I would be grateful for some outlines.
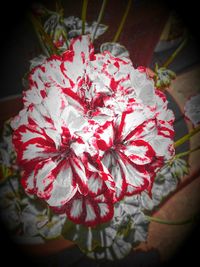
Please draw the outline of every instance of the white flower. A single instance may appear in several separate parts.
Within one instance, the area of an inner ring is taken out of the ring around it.
[[[71,41],[69,49],[60,56],[52,56],[32,70],[29,77],[29,89],[24,92],[24,108],[12,122],[14,132],[13,139],[19,162],[24,171],[22,182],[27,193],[35,195],[44,200],[56,211],[61,210],[74,223],[94,226],[111,220],[114,213],[114,203],[124,198],[151,189],[153,179],[158,168],[162,167],[164,161],[170,159],[174,155],[173,140],[174,131],[173,126],[174,117],[172,112],[168,110],[166,97],[163,93],[154,90],[153,81],[147,76],[145,68],[134,69],[130,59],[115,57],[106,51],[100,54],[94,54],[94,49],[88,36],[80,36]]]

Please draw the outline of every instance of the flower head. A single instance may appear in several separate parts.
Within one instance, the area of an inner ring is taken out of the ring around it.
[[[67,28],[61,15],[57,13],[54,13],[45,21],[44,26],[44,30],[49,34],[53,41],[54,45],[58,48],[62,49],[66,49],[67,47],[66,43],[67,37]]]
[[[156,65],[155,70],[155,77],[154,75],[155,84],[156,88],[160,89],[164,89],[170,86],[171,85],[171,81],[175,79],[176,78],[176,74],[171,70],[164,67],[160,67],[159,69],[158,65]]]
[[[167,107],[167,101],[165,96],[162,92],[154,90],[154,81],[147,76],[145,68],[134,69],[130,60],[124,57],[116,58],[107,51],[96,55],[88,36],[81,36],[71,41],[69,49],[60,56],[52,56],[39,65],[32,69],[29,78],[29,89],[23,93],[24,108],[12,122],[12,126],[14,130],[13,141],[17,154],[17,159],[24,172],[22,183],[27,193],[36,195],[47,202],[55,211],[67,214],[68,218],[76,223],[92,226],[111,220],[114,213],[114,203],[119,201],[125,197],[151,189],[156,170],[162,166],[164,161],[169,159],[174,155],[173,140],[174,131],[173,127],[174,115]]]

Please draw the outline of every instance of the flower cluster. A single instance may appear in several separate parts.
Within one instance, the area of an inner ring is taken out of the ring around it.
[[[68,47],[70,43],[70,40],[81,35],[82,33],[82,20],[79,18],[74,16],[64,17],[63,7],[60,7],[57,12],[50,10],[43,6],[39,4],[35,4],[33,7],[33,13],[35,18],[38,18],[44,31],[43,35],[45,32],[50,39],[58,52],[64,52]],[[84,33],[90,35],[92,41],[96,39],[107,31],[108,26],[101,24],[94,20],[92,23],[85,22],[85,28]],[[48,56],[48,47],[47,43],[43,43],[42,47],[44,51]],[[40,36],[41,42],[43,37],[43,36]]]
[[[154,79],[156,88],[160,89],[161,90],[165,89],[171,85],[172,79],[173,81],[176,77],[176,73],[169,69],[168,69],[165,67],[158,67],[158,64],[156,64],[155,67],[155,73],[153,77]]]
[[[53,42],[57,48],[58,48],[62,51],[67,49],[69,39],[70,40],[76,37],[81,35],[82,31],[82,20],[77,17],[71,16],[66,18],[62,18],[62,16],[57,13],[54,13],[45,21],[44,26],[44,30],[50,35],[53,40]],[[86,34],[90,34],[92,39],[96,39],[106,31],[108,27],[107,26],[102,24],[98,25],[98,29],[97,26],[97,22],[93,21],[91,25],[87,23],[85,23],[85,32]]]
[[[39,65],[32,69],[29,78],[29,88],[23,95],[24,108],[12,122],[12,126],[14,130],[13,141],[17,155],[17,160],[23,171],[22,184],[28,194],[35,195],[44,200],[57,212],[66,213],[67,217],[75,223],[92,226],[111,220],[114,213],[114,203],[118,202],[127,196],[134,195],[146,190],[150,193],[156,171],[168,160],[174,155],[173,139],[174,133],[173,127],[174,115],[167,107],[167,100],[162,92],[154,90],[154,81],[147,76],[145,68],[134,69],[130,60],[122,57],[118,58],[105,51],[95,55],[93,47],[88,36],[81,36],[71,41],[69,49],[60,56],[52,56]]]

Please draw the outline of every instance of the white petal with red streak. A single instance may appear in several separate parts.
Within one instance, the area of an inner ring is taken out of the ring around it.
[[[139,107],[139,109],[137,108],[134,110],[130,112],[124,112],[122,115],[121,120],[119,126],[119,136],[121,140],[124,140],[128,134],[138,126],[142,124],[142,123],[146,121],[146,118],[143,111],[141,107]]]
[[[157,127],[156,122],[153,118],[152,120],[147,120],[143,123],[131,131],[130,132],[126,137],[125,141],[128,142],[129,142],[140,139],[145,140],[147,142],[148,142],[152,139],[157,135]]]
[[[103,183],[99,183],[101,184],[99,186],[103,186],[104,182],[110,191],[115,191],[115,183],[112,176],[111,175],[109,171],[104,164],[100,160],[96,160],[97,167],[95,166],[91,163],[87,162],[86,164],[86,168],[95,175],[99,179],[103,181]],[[100,187],[99,188],[100,191]]]
[[[52,185],[52,188],[50,196],[47,201],[47,203],[51,206],[58,206],[63,205],[67,202],[74,196],[77,191],[77,185],[75,185],[75,182],[73,177],[73,173],[71,169],[71,168],[67,162],[63,161],[60,166],[58,165],[53,171],[57,172],[56,173],[55,178]]]
[[[51,195],[52,188],[53,186],[53,182],[55,179],[55,178],[52,173],[52,172],[57,166],[57,164],[53,161],[50,159],[48,159],[38,164],[35,170],[35,187],[37,196],[44,199],[48,199]]]
[[[87,61],[88,60],[91,54],[92,52],[93,54],[93,47],[91,42],[90,39],[89,35],[82,35],[73,40],[70,45],[69,49],[74,51],[76,57],[81,59],[82,57],[82,53],[84,53],[84,57]]]
[[[163,112],[167,110],[167,106],[168,102],[166,99],[166,97],[164,93],[159,90],[155,90],[156,103],[157,107],[157,111],[159,112]]]
[[[87,121],[82,115],[81,113],[77,112],[77,109],[72,106],[66,106],[65,110],[64,108],[60,115],[60,119],[62,123],[62,125],[67,127],[70,131],[70,133],[74,133],[82,130],[84,126],[86,126],[88,122]]]
[[[43,99],[40,94],[38,89],[34,88],[32,88],[26,91],[25,92],[23,98],[23,99],[25,106],[28,106],[33,103],[33,104],[37,104],[36,105],[41,103],[43,100]]]
[[[126,183],[131,185],[137,188],[139,188],[144,184],[144,180],[146,180],[150,181],[150,176],[147,171],[142,167],[144,166],[138,166],[134,164],[131,164],[131,163],[126,157],[121,154],[121,156],[119,159],[119,163],[124,173],[125,179],[126,179]]]
[[[34,171],[30,173],[27,173],[25,172],[22,177],[21,184],[22,182],[23,187],[27,193],[32,194],[36,193],[34,191],[35,187],[34,182]]]
[[[140,165],[149,164],[152,160],[155,155],[155,153],[150,145],[146,142],[142,140],[137,140],[135,141],[129,142],[127,143],[123,152],[133,163]]]
[[[132,85],[132,86],[135,90],[138,100],[139,99],[146,105],[150,106],[155,105],[154,83],[153,80],[152,80],[148,78],[146,73],[138,70],[133,69],[132,68],[130,77]]]
[[[48,148],[46,149],[38,143],[28,144],[27,142],[27,145],[23,146],[22,156],[21,160],[24,161],[28,161],[26,162],[33,160],[41,160],[47,158],[48,158],[52,155],[56,155],[54,154],[56,151],[53,152],[48,150]]]
[[[97,217],[93,206],[91,203],[86,200],[85,204],[86,208],[86,212],[85,223],[88,224],[92,224],[96,221]]]
[[[163,122],[167,122],[171,124],[173,124],[173,123],[175,119],[175,117],[173,111],[169,110],[162,110],[164,111],[160,111],[157,117],[157,119],[163,121]]]
[[[107,203],[98,203],[98,204],[100,211],[100,215],[101,219],[105,218],[109,213],[110,212],[109,207]]]
[[[88,186],[89,192],[95,195],[99,194],[102,189],[103,185],[103,180],[97,175],[99,174],[92,174],[90,178],[88,180]]]
[[[28,113],[26,108],[25,108],[21,110],[18,115],[17,115],[12,119],[10,124],[13,130],[15,130],[19,127],[23,125],[27,125],[28,123]]]
[[[97,140],[97,145],[100,150],[105,151],[109,149],[113,144],[114,133],[113,126],[113,122],[107,121],[104,125],[100,126],[96,131],[95,136]]]
[[[46,72],[50,81],[52,81],[52,84],[55,84],[59,86],[60,87],[70,87],[70,83],[68,79],[66,79],[66,78],[61,71],[61,67],[62,61],[61,59],[57,59],[53,56],[45,63]]]
[[[60,90],[50,90],[48,95],[44,100],[43,104],[47,111],[50,116],[50,117],[54,123],[55,127],[57,125],[59,125],[61,113],[62,113],[63,109],[65,109],[68,105],[66,98],[63,96]]]
[[[65,75],[75,83],[77,82],[78,78],[82,77],[84,75],[86,66],[85,65],[85,61],[89,59],[90,49],[90,44],[89,37],[87,36],[81,36],[72,41],[72,42],[69,49],[73,51],[74,52],[73,59],[71,60],[66,60],[64,63],[64,70]]]
[[[103,163],[110,172],[112,176],[115,183],[115,198],[118,200],[122,198],[126,188],[125,177],[124,172],[123,172],[118,160],[118,156],[116,153],[112,152],[113,153],[106,153],[102,161]]]
[[[101,223],[108,221],[112,219],[114,212],[114,207],[112,203],[112,199],[111,198],[108,202],[108,200],[104,202],[99,199],[97,202],[98,208],[99,208],[99,212],[97,220],[100,220],[96,223],[103,222]],[[96,199],[97,201],[97,198]]]
[[[73,174],[76,175],[76,179],[78,184],[78,191],[82,194],[84,195],[87,194],[88,188],[87,184],[88,178],[86,174],[85,166],[83,164],[79,158],[75,156],[69,158],[70,162],[71,167],[72,165]]]
[[[79,112],[83,114],[84,113],[84,109],[83,104],[84,102],[82,98],[80,98],[76,92],[77,91],[76,86],[75,84],[75,89],[65,88],[63,90],[64,95],[65,95],[70,106],[74,107],[75,108],[77,112]]]
[[[18,128],[14,135],[14,141],[16,136],[17,139],[15,140],[19,142],[22,144],[27,142],[30,141],[35,138],[39,138],[43,139],[43,134],[42,130],[38,127],[32,126],[34,127],[28,126],[20,126],[22,127]]]
[[[82,199],[75,199],[73,200],[72,201],[72,202],[69,213],[67,214],[69,214],[71,219],[73,219],[77,220],[81,217],[83,210],[83,203]]]
[[[156,156],[164,157],[167,161],[168,160],[174,155],[174,149],[172,149],[174,142],[169,138],[164,137],[160,135],[157,135],[155,138],[150,141],[150,144],[153,148],[156,153]]]
[[[43,130],[45,131],[45,132],[48,137],[52,139],[54,143],[56,148],[58,148],[60,146],[61,142],[61,135],[56,129],[52,129],[48,128]]]

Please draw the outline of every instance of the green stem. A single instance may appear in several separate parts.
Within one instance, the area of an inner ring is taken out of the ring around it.
[[[63,19],[64,14],[64,10],[62,5],[61,0],[57,0],[56,3],[56,11]]]
[[[50,217],[50,208],[47,204],[47,215],[49,219]]]
[[[50,37],[44,30],[39,20],[38,20],[32,15],[30,15],[30,18],[35,30],[41,46],[46,55],[49,56],[52,54],[57,54],[58,52],[56,48],[53,43],[53,42]]]
[[[3,177],[6,178],[8,177],[8,169],[9,168],[5,167],[6,166],[2,164],[1,166],[2,170]]]
[[[188,41],[188,37],[187,35],[178,47],[174,52],[166,61],[163,65],[162,67],[163,67],[167,68],[173,61],[176,57],[182,50],[184,48]]]
[[[98,27],[102,19],[104,12],[107,1],[108,0],[103,0],[99,15],[98,17],[96,26],[94,32],[92,39],[92,41],[94,41]]]
[[[200,149],[200,146],[199,146],[195,148],[187,151],[176,154],[174,158],[180,158],[188,155],[191,154],[191,153],[196,151]]]
[[[51,209],[47,204],[47,216],[49,220],[50,221],[51,221],[53,214]]]
[[[194,215],[194,216],[188,219],[183,220],[179,221],[170,221],[166,220],[156,217],[147,216],[147,215],[145,216],[147,220],[151,221],[152,222],[161,223],[159,224],[174,225],[182,225],[194,222],[195,221],[199,218],[199,213],[198,215]]]
[[[175,142],[174,146],[177,147],[189,140],[192,136],[199,132],[200,132],[200,126],[197,127],[193,129],[187,134]]]
[[[10,179],[8,179],[8,183],[12,191],[16,198],[18,198],[19,197],[17,192],[15,190]]]
[[[41,47],[43,51],[46,55],[48,58],[50,55],[44,44],[37,28],[37,24],[35,20],[34,16],[30,15],[30,18],[34,28],[36,34],[39,41]]]
[[[82,13],[82,17],[81,15],[82,21],[82,35],[86,34],[85,33],[85,28],[86,16],[87,10],[88,0],[83,0]]]
[[[117,42],[118,39],[121,33],[127,17],[131,6],[132,0],[129,0],[124,14],[121,21],[117,31],[112,41],[113,42]]]

